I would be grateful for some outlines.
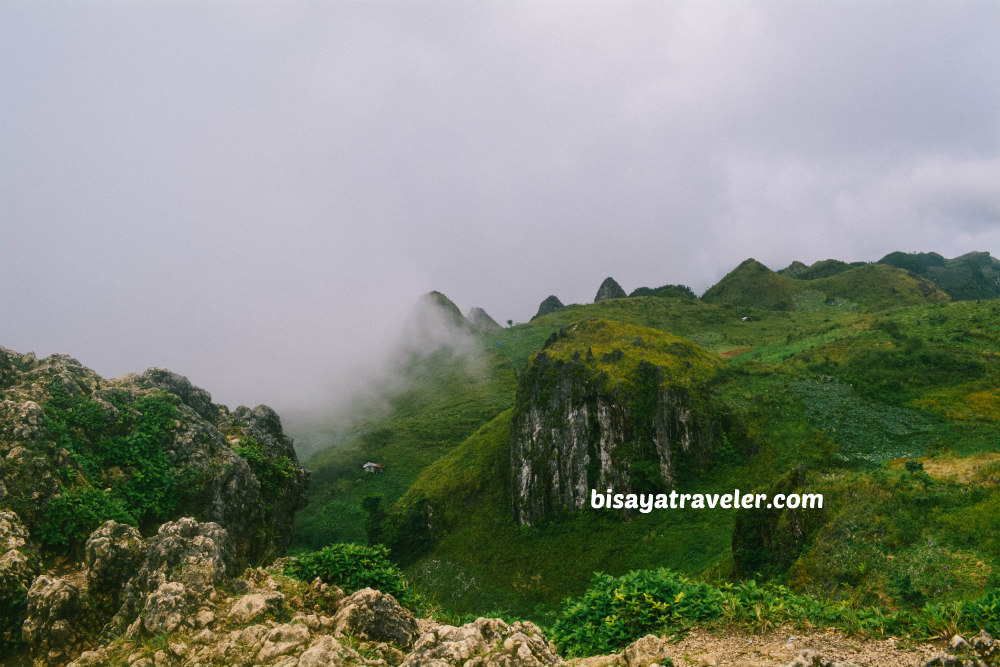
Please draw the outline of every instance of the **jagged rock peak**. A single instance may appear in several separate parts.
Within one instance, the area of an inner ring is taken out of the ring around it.
[[[470,321],[473,325],[479,328],[488,330],[501,329],[501,325],[494,320],[483,308],[477,307],[472,307],[466,315],[466,319]]]
[[[619,284],[611,277],[607,277],[602,283],[594,299],[595,303],[605,300],[622,298],[626,298],[627,294]]]
[[[81,523],[39,532],[44,547],[81,551],[87,535],[106,519],[114,519],[146,530],[185,514],[226,528],[244,564],[269,561],[284,552],[292,540],[292,516],[306,502],[308,473],[301,465],[276,413],[266,406],[229,408],[211,402],[211,394],[164,368],[112,379],[103,378],[66,355],[53,355],[42,360],[0,348],[0,389],[5,400],[0,401],[0,457],[9,463],[0,467],[0,489],[5,489],[5,501],[25,505],[20,520],[32,534],[49,525],[48,515],[79,504],[90,509]],[[103,453],[113,438],[135,434],[137,444],[124,465],[108,465]],[[73,453],[61,445],[60,428],[79,423],[80,415],[87,415],[87,427],[74,430]]]
[[[533,319],[565,308],[564,304],[554,295],[551,295],[544,300],[543,300],[539,306],[538,311]]]

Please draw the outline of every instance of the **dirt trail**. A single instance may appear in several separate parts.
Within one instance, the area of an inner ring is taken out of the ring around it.
[[[859,667],[899,667],[920,666],[942,651],[942,646],[894,640],[875,640],[847,637],[840,633],[820,631],[800,632],[789,629],[781,630],[756,635],[745,631],[727,630],[716,632],[695,630],[671,647],[670,653],[677,667],[687,665],[757,667],[782,667],[792,662],[800,652],[807,649],[822,655],[825,661],[838,661]]]

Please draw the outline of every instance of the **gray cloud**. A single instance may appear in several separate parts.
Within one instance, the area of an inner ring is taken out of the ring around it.
[[[994,2],[227,3],[120,2],[48,3],[1,1],[0,11],[0,343],[15,349],[71,353],[106,375],[166,364],[229,402],[322,405],[352,389],[396,339],[401,321],[421,292],[440,289],[463,307],[484,306],[496,320],[527,320],[550,292],[567,302],[589,301],[609,273],[626,288],[683,281],[700,292],[749,255],[778,269],[795,259],[874,259],[891,250],[997,251],[1000,211],[1000,10]]]

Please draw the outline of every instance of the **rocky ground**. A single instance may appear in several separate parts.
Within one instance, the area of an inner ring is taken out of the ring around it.
[[[794,666],[799,667],[937,665],[959,667],[1000,664],[1000,645],[984,634],[969,641],[956,637],[949,648],[850,638],[831,631],[800,634],[784,630],[755,635],[738,630],[715,631],[693,630],[681,638],[643,637],[618,654],[563,660],[535,624],[482,618],[458,627],[416,617],[389,595],[367,588],[349,595],[317,579],[309,584],[284,575],[285,558],[268,568],[247,568],[233,577],[232,539],[218,524],[185,518],[162,525],[157,535],[145,540],[130,526],[108,521],[88,538],[83,567],[60,576],[46,572],[35,577],[28,593],[29,616],[22,627],[28,653],[2,663],[50,666],[206,667],[220,665],[283,667],[395,666],[400,667],[645,667],[672,665]],[[9,546],[2,559],[14,561],[25,530],[14,514],[4,513],[0,543]]]

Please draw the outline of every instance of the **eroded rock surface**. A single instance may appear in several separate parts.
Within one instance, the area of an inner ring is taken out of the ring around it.
[[[562,664],[561,660],[538,627],[529,622],[516,622],[510,625],[499,619],[478,618],[475,622],[459,627],[442,625],[420,636],[411,652],[402,663],[402,667],[544,667]]]
[[[664,488],[674,483],[681,458],[700,466],[721,439],[722,428],[707,402],[688,384],[670,381],[669,370],[642,360],[616,385],[609,385],[607,368],[616,365],[624,356],[620,349],[605,354],[605,359],[598,359],[589,350],[565,360],[542,351],[532,360],[520,382],[511,426],[510,451],[513,480],[513,511],[516,522],[529,525],[563,511],[577,511],[589,502],[591,490],[625,492],[633,486],[637,466],[653,473],[654,478],[637,480],[645,489],[659,483]],[[688,347],[677,345],[677,358],[688,354]],[[556,336],[553,341],[564,346],[573,345],[573,339],[563,343]]]
[[[56,497],[73,497],[95,503],[94,490],[106,492],[141,525],[187,516],[218,523],[227,529],[242,565],[272,562],[289,546],[295,510],[305,506],[308,474],[298,462],[290,439],[284,433],[278,416],[268,406],[229,408],[212,403],[210,394],[176,373],[160,368],[107,380],[67,355],[52,355],[40,360],[32,354],[20,354],[0,347],[0,488],[0,500],[19,511],[21,521],[36,537]],[[49,537],[64,540],[66,546],[82,552],[79,534]],[[128,452],[141,449],[141,457],[130,461]]]
[[[194,626],[189,620],[197,618],[198,611],[210,610],[218,598],[216,587],[226,582],[227,574],[236,571],[235,559],[227,531],[217,524],[209,522],[198,522],[191,518],[183,518],[178,521],[163,524],[156,535],[149,540],[149,549],[139,570],[129,581],[122,594],[123,603],[113,622],[119,628],[132,624],[128,632],[134,633],[144,630],[149,633],[172,632],[182,625]]]
[[[138,569],[146,556],[147,546],[136,527],[112,521],[107,521],[90,535],[85,545],[84,562],[88,591],[113,608],[120,606],[125,585]]]
[[[655,664],[663,664],[671,659],[669,648],[669,643],[666,639],[649,634],[627,646],[624,652],[624,657],[627,667],[649,667]]]
[[[417,624],[412,613],[400,605],[393,596],[381,592],[370,588],[365,588],[341,600],[340,609],[335,617],[336,631],[341,634],[354,636],[366,641],[387,642],[403,648],[409,648],[417,637],[418,631]]]
[[[23,625],[23,637],[28,644],[34,664],[40,667],[63,664],[79,653],[95,629],[91,611],[83,601],[79,589],[63,579],[41,575],[35,579],[28,593],[28,616]]]
[[[0,654],[5,653],[20,642],[21,638],[20,626],[27,614],[27,594],[38,571],[34,558],[34,551],[30,544],[28,531],[16,513],[7,511],[0,511]]]

